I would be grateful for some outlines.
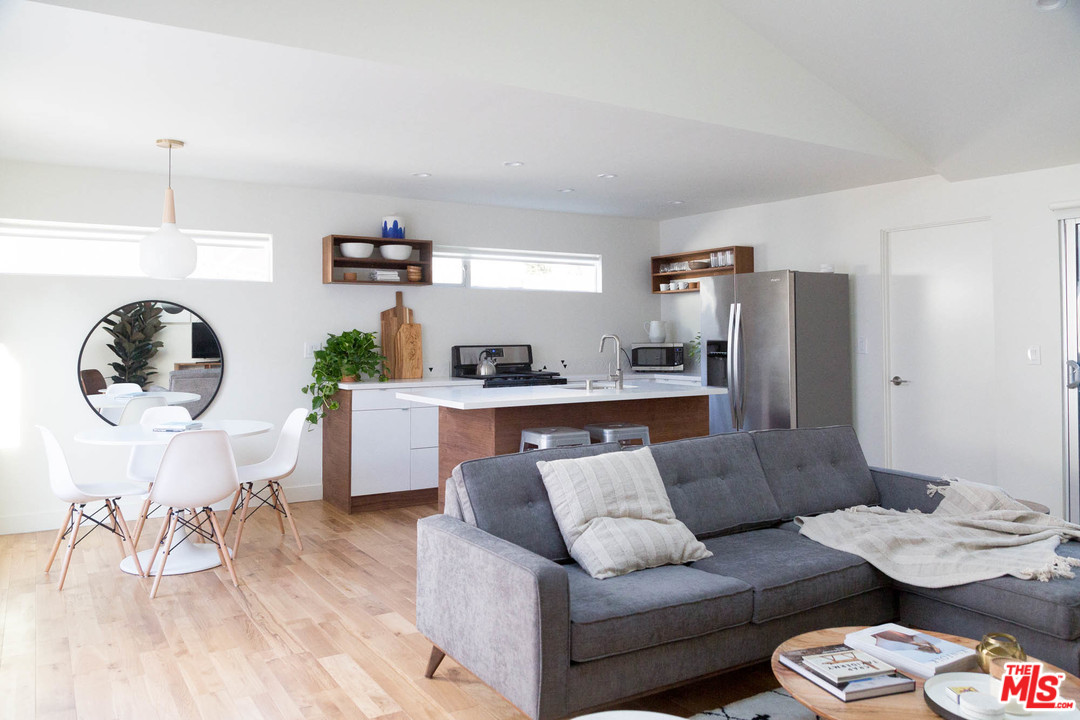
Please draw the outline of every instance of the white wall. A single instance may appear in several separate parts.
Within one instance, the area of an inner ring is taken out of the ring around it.
[[[643,338],[642,323],[659,315],[659,300],[649,292],[648,257],[658,252],[658,225],[651,221],[507,209],[174,177],[180,227],[272,233],[274,240],[274,282],[250,283],[202,280],[161,281],[139,278],[88,278],[0,275],[0,370],[6,386],[0,414],[0,534],[57,527],[62,508],[49,492],[43,452],[34,425],[50,426],[68,452],[76,474],[87,479],[121,477],[127,457],[123,451],[75,444],[74,433],[99,422],[80,395],[76,370],[77,354],[86,334],[103,314],[124,303],[147,298],[171,300],[192,308],[214,327],[222,343],[227,365],[222,389],[205,417],[263,419],[279,424],[291,408],[308,403],[298,389],[308,380],[311,360],[302,357],[303,342],[318,342],[328,333],[353,328],[378,331],[380,312],[394,306],[394,288],[321,284],[321,238],[329,233],[375,235],[383,214],[404,215],[410,236],[450,245],[554,250],[603,254],[603,294],[498,291],[437,287],[405,288],[404,300],[423,327],[424,366],[435,368],[434,375],[448,375],[450,345],[487,342],[533,343],[538,366],[575,374],[605,371],[607,358],[596,353],[600,335],[613,331],[628,341]],[[157,224],[165,185],[162,176],[2,161],[0,165],[0,217],[149,226]],[[298,469],[286,483],[295,499],[314,499],[321,494],[321,433],[306,433]],[[274,435],[238,441],[238,461],[249,462],[271,450]]]
[[[885,463],[883,338],[880,259],[881,231],[979,217],[991,218],[994,295],[993,315],[996,329],[995,384],[985,390],[994,396],[996,434],[989,444],[995,453],[998,482],[1016,495],[1044,503],[1060,514],[1063,509],[1061,323],[1058,218],[1048,205],[1080,197],[1080,165],[955,183],[934,177],[891,183],[661,222],[661,253],[727,245],[753,245],[756,270],[791,269],[817,271],[823,262],[852,275],[853,333],[868,340],[868,354],[854,356],[855,426],[870,464]],[[698,296],[690,294],[662,297],[662,316],[674,324],[679,339],[689,339],[698,331]],[[1029,345],[1041,345],[1043,364],[1027,365],[1025,353]]]

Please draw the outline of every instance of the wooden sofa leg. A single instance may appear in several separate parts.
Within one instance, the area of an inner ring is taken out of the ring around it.
[[[432,678],[440,664],[445,657],[445,653],[433,645],[425,674],[425,678]]]

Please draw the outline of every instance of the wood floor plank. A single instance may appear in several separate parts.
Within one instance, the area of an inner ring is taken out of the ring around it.
[[[273,720],[524,720],[524,715],[449,657],[431,680],[423,677],[431,645],[415,628],[416,520],[435,512],[434,505],[345,514],[319,501],[292,504],[305,549],[299,553],[291,536],[281,534],[272,514],[260,511],[249,520],[235,564],[241,587],[235,589],[225,568],[163,578],[157,599],[149,599],[149,580],[120,573],[116,541],[98,531],[77,546],[64,589],[58,592],[59,562],[48,575],[43,571],[55,532],[0,536],[0,718],[159,719],[183,718],[269,718]],[[688,716],[777,685],[765,664],[616,706]],[[153,537],[161,520],[148,521],[143,537]]]

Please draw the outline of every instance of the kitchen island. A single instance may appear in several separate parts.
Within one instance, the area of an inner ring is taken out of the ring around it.
[[[439,508],[443,506],[446,479],[457,465],[467,460],[519,451],[521,429],[558,425],[582,428],[587,424],[609,422],[630,422],[648,425],[653,443],[705,435],[709,432],[708,395],[727,393],[725,389],[684,382],[672,382],[629,378],[622,390],[611,388],[586,390],[584,384],[491,388],[460,386],[402,390],[395,393],[398,399],[418,404],[437,406],[439,414],[438,441]]]

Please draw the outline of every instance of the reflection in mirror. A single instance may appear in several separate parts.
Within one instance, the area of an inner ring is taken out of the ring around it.
[[[93,327],[84,341],[79,358],[79,375],[80,387],[88,403],[98,415],[111,424],[128,422],[133,413],[124,414],[124,408],[134,396],[161,398],[162,403],[186,408],[194,419],[203,413],[217,394],[223,374],[223,355],[217,336],[201,316],[182,305],[164,301],[146,300],[127,304],[110,312]]]

